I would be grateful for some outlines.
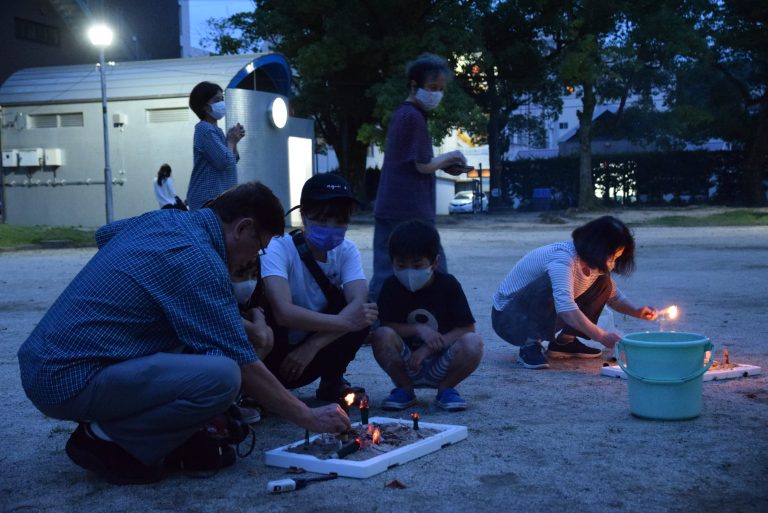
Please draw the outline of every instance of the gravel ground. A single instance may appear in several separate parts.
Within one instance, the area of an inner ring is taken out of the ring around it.
[[[26,400],[19,382],[16,350],[57,296],[94,253],[92,248],[0,252],[0,397],[7,410],[0,428],[0,511],[5,512],[181,512],[246,511],[294,512],[359,511],[363,512],[488,511],[519,509],[524,511],[729,512],[768,512],[768,375],[703,384],[703,414],[695,420],[671,422],[639,420],[629,413],[626,381],[599,376],[602,360],[555,361],[550,370],[527,371],[515,363],[517,350],[499,339],[490,328],[490,298],[501,279],[524,253],[540,245],[569,238],[571,229],[595,215],[564,218],[564,224],[546,224],[535,214],[440,219],[439,224],[451,271],[462,282],[487,349],[482,365],[459,389],[471,406],[465,412],[449,414],[435,409],[431,392],[421,391],[417,408],[425,422],[467,425],[469,439],[366,480],[344,479],[314,484],[298,492],[274,496],[264,492],[268,480],[286,477],[284,469],[265,467],[262,452],[302,438],[303,430],[271,416],[257,424],[255,453],[207,480],[175,475],[154,486],[113,487],[73,465],[62,450],[74,424],[44,417]],[[637,272],[628,279],[620,279],[620,286],[636,303],[662,307],[677,303],[682,315],[669,329],[705,334],[719,348],[728,348],[733,361],[758,365],[768,372],[768,355],[764,342],[768,284],[768,227],[674,228],[637,226]],[[366,387],[372,399],[371,415],[389,416],[377,406],[392,386],[365,345],[349,368],[349,379]],[[372,225],[364,218],[352,226],[348,236],[360,246],[367,272],[371,265]],[[616,316],[616,323],[623,332],[658,330],[658,324]],[[680,212],[671,210],[618,213],[627,223]],[[295,392],[309,401],[315,389],[311,385]],[[395,478],[408,487],[400,490],[385,488]],[[714,209],[694,209],[685,215],[705,215]]]

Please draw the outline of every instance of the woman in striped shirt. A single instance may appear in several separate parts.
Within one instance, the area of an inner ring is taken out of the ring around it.
[[[550,340],[547,352],[548,356],[558,358],[594,358],[600,355],[601,351],[583,344],[576,337],[595,340],[611,348],[620,338],[619,334],[602,330],[596,323],[605,305],[620,313],[648,320],[657,318],[657,309],[648,306],[636,307],[620,292],[610,274],[630,275],[634,268],[635,241],[629,229],[617,217],[603,216],[575,229],[572,234],[572,241],[558,242],[535,249],[521,259],[501,283],[493,298],[492,325],[495,332],[505,341],[520,347],[519,363],[527,368],[536,369],[549,367],[541,340]]]

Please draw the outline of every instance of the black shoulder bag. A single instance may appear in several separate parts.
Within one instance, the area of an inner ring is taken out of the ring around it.
[[[348,304],[342,290],[331,283],[327,276],[323,273],[319,266],[313,257],[301,229],[297,229],[290,232],[290,234],[302,261],[312,275],[324,294],[328,302],[327,306],[322,313],[337,314]]]

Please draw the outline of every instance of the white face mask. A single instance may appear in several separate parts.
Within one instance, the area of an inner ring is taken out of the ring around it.
[[[433,275],[433,270],[431,266],[423,269],[415,269],[411,268],[399,269],[394,269],[394,274],[403,286],[412,292],[415,292],[423,288]]]
[[[256,280],[245,280],[247,281],[232,282],[233,292],[234,290],[234,295],[240,305],[246,305],[251,297],[255,289],[257,284]]]
[[[428,91],[422,88],[419,88],[414,96],[415,99],[427,110],[432,110],[436,108],[440,103],[443,96],[443,92],[439,91]]]
[[[221,102],[217,102],[209,104],[210,110],[210,114],[214,119],[219,120],[225,116],[226,112],[226,106],[224,101],[219,101]]]

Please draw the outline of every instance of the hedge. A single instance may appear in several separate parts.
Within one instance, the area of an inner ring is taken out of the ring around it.
[[[729,205],[743,204],[743,191],[740,179],[741,175],[742,155],[736,152],[676,151],[678,152],[604,155],[593,155],[593,182],[597,188],[610,193],[603,195],[603,201],[609,205],[638,203],[651,205],[707,203]],[[514,196],[524,199],[524,206],[533,196],[533,188],[550,188],[553,193],[553,208],[564,208],[576,205],[578,196],[578,182],[579,166],[578,157],[509,161],[503,163],[501,201],[512,204]]]

